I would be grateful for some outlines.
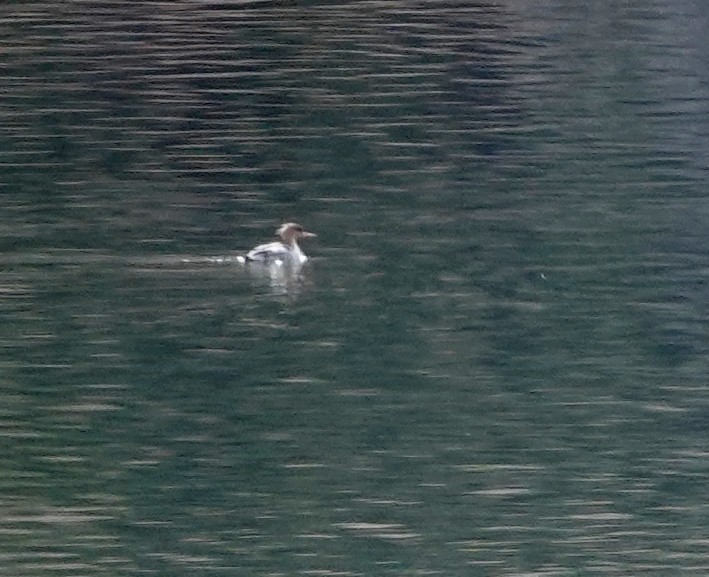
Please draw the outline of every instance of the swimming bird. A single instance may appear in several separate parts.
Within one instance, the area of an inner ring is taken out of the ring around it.
[[[299,247],[298,240],[317,236],[316,234],[305,231],[301,225],[291,222],[283,224],[276,232],[276,235],[280,237],[282,241],[277,241],[256,246],[244,256],[237,257],[237,260],[242,263],[260,263],[270,265],[292,265],[299,266],[306,262],[308,258]]]

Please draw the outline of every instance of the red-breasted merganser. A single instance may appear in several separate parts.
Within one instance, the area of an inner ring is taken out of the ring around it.
[[[308,257],[303,253],[298,244],[299,239],[314,237],[317,235],[306,231],[299,224],[293,223],[285,223],[276,231],[276,235],[283,240],[259,245],[252,249],[247,255],[237,257],[237,260],[242,263],[247,263],[252,262],[256,263],[282,265],[293,265],[297,266],[301,265],[307,261]]]

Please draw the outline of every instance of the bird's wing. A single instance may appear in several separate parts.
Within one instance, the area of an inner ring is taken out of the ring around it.
[[[246,259],[252,261],[266,261],[274,259],[279,259],[287,258],[290,254],[288,248],[280,242],[274,242],[260,245],[254,248],[246,255]]]

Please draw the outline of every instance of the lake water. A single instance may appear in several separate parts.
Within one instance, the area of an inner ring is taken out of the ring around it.
[[[708,575],[709,571],[709,339],[707,170],[709,166],[709,48],[706,5],[692,0],[267,2],[190,0],[130,3],[70,0],[65,2],[5,1],[0,8],[2,52],[0,98],[0,573],[10,575],[492,576],[497,577]],[[311,259],[297,277],[278,280],[236,264],[235,255],[271,238],[278,224],[293,219],[319,235],[303,244]]]

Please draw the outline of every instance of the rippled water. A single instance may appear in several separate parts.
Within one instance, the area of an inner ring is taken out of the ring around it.
[[[709,572],[707,331],[707,205],[709,48],[704,5],[693,1],[302,2],[190,1],[131,3],[74,0],[66,2],[6,2],[1,6],[0,167],[0,328],[0,572],[15,575],[488,575],[492,576],[705,575]],[[297,220],[319,234],[303,246],[311,259],[297,277],[281,277],[240,267],[234,256],[264,240],[285,220]]]

